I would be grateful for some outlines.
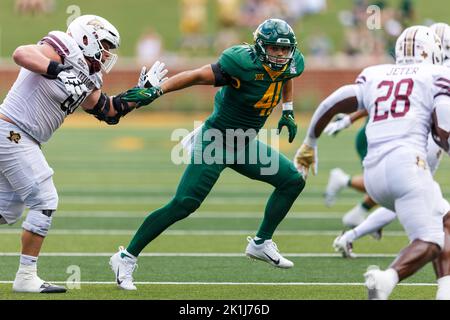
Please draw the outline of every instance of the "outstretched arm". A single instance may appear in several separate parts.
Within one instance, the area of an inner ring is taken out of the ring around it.
[[[163,83],[160,87],[164,94],[174,91],[180,90],[191,86],[198,85],[215,85],[215,78],[213,70],[211,65],[206,65],[197,69],[185,71],[177,74],[173,76]]]
[[[341,131],[347,128],[353,123],[357,120],[364,117],[368,115],[367,110],[363,109],[357,111],[350,114],[347,114],[332,122],[331,122],[325,127],[324,132],[330,136],[335,136]]]
[[[358,92],[359,88],[355,85],[347,85],[337,90],[322,102],[314,113],[304,141],[302,145],[297,152],[294,159],[294,163],[299,171],[303,173],[304,177],[307,177],[309,171],[309,167],[313,166],[313,174],[316,174],[317,170],[315,167],[317,165],[316,150],[317,141],[325,127],[336,114],[341,113],[351,113],[357,111],[360,106],[358,102]]]

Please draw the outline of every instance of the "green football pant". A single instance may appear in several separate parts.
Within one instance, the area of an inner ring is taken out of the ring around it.
[[[149,243],[170,226],[177,221],[186,218],[198,208],[210,192],[223,170],[228,167],[249,178],[271,184],[275,189],[268,201],[266,206],[263,220],[256,235],[263,239],[271,239],[276,228],[286,215],[294,202],[305,186],[304,180],[290,160],[270,147],[255,139],[247,145],[245,153],[241,153],[238,157],[249,154],[250,146],[256,146],[259,150],[255,163],[248,162],[240,165],[237,161],[233,164],[220,163],[206,164],[198,164],[192,163],[188,165],[182,177],[174,198],[165,206],[149,214],[134,236],[127,248],[128,252],[137,257],[140,253]],[[264,154],[278,163],[278,169],[271,175],[261,173],[271,165],[261,158],[259,154]]]

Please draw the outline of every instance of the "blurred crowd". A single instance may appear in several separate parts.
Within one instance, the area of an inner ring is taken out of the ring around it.
[[[327,13],[328,5],[327,0],[178,0],[180,13],[179,28],[180,33],[177,54],[188,52],[191,56],[198,55],[218,54],[229,46],[249,40],[248,32],[255,29],[262,21],[270,17],[285,19],[296,31],[303,52],[315,61],[331,61],[330,57],[345,59],[355,59],[362,56],[371,59],[370,63],[376,63],[393,56],[395,41],[405,27],[421,22],[416,21],[413,0],[401,0],[397,6],[388,5],[393,1],[381,0],[354,0],[351,9],[339,11],[337,19],[343,31],[342,37],[333,37],[325,32],[319,23],[310,30],[304,30],[302,22],[311,17]],[[151,63],[165,54],[163,38],[154,28],[144,30],[136,45],[136,55],[140,63]],[[16,0],[16,11],[20,14],[35,14],[52,12],[56,0]],[[215,18],[208,17],[208,6],[214,6]]]

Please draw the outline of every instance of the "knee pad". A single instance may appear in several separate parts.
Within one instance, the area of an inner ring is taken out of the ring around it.
[[[282,190],[285,193],[287,193],[297,198],[300,193],[301,193],[305,186],[305,182],[302,176],[297,172],[296,172],[286,181],[280,186],[276,189]]]
[[[177,197],[172,200],[171,205],[175,208],[173,208],[176,213],[176,216],[178,220],[180,220],[187,217],[188,216],[192,213],[200,206],[201,202],[193,198],[188,197],[178,198]]]
[[[56,210],[59,201],[58,196],[56,189],[53,184],[52,179],[48,179],[40,184],[33,184],[32,188],[24,200],[25,204],[32,210],[40,211],[45,210]]]
[[[22,228],[26,230],[44,237],[47,235],[51,225],[52,219],[52,215],[55,210],[30,210],[25,220],[22,225]]]

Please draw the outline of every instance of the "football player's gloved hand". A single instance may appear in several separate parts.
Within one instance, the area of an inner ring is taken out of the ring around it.
[[[298,171],[302,173],[305,179],[307,178],[309,172],[309,168],[311,167],[313,175],[317,175],[317,147],[312,147],[304,143],[303,143],[296,153],[294,160],[294,164]]]
[[[72,97],[76,102],[80,96],[81,96],[89,90],[86,86],[77,76],[70,72],[65,71],[61,71],[57,76],[57,80],[58,79],[63,82],[64,85],[66,90]]]
[[[137,86],[140,88],[147,88],[160,86],[160,85],[169,78],[164,76],[169,72],[165,68],[165,64],[157,60],[147,72],[146,66],[142,67]]]
[[[324,131],[328,136],[336,135],[341,131],[346,128],[347,128],[351,125],[351,121],[350,116],[346,114],[340,117],[336,120],[332,122],[331,122],[325,127]]]
[[[152,102],[163,94],[162,89],[158,86],[147,88],[143,88],[135,87],[125,92],[121,97],[122,100],[128,102],[132,102],[136,103],[136,108],[150,104]]]
[[[295,123],[294,114],[292,110],[283,110],[282,115],[278,123],[278,132],[276,133],[280,134],[283,127],[285,126],[288,128],[289,136],[289,143],[292,143],[296,135],[297,131],[297,124]]]

